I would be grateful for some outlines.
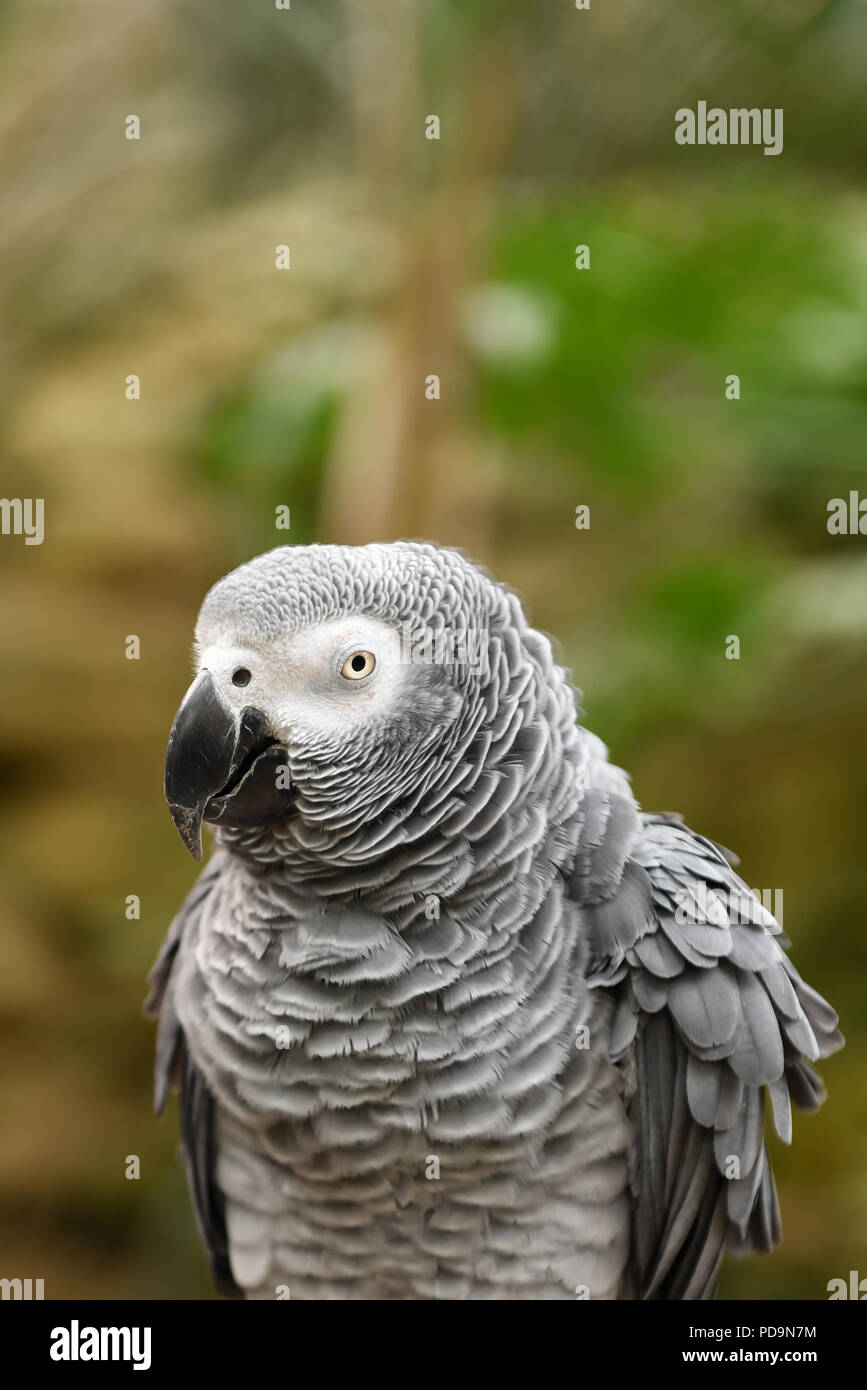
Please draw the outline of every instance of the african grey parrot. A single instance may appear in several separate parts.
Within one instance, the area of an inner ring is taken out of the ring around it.
[[[729,855],[671,815],[641,814],[626,776],[576,718],[576,693],[543,635],[529,627],[517,597],[457,552],[422,543],[278,548],[240,567],[209,590],[195,630],[198,673],[174,720],[167,754],[166,795],[184,843],[201,858],[201,821],[216,825],[216,849],[172,926],[153,972],[149,1012],[159,1015],[155,1103],[161,1112],[169,1087],[180,1089],[182,1143],[200,1229],[218,1290],[227,1297],[315,1299],[699,1299],[712,1296],[723,1250],[769,1250],[781,1237],[775,1186],[762,1134],[765,1093],[781,1138],[791,1138],[791,1102],[815,1110],[825,1093],[809,1062],[841,1046],[835,1013],[789,964],[776,922],[733,871]]]

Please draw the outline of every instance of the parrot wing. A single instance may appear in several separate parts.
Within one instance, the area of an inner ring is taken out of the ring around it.
[[[145,1004],[146,1016],[158,1019],[154,1101],[156,1114],[162,1114],[170,1088],[179,1091],[181,1148],[200,1234],[217,1291],[225,1298],[240,1298],[242,1294],[231,1273],[223,1196],[214,1181],[216,1150],[213,1100],[201,1074],[194,1066],[175,1010],[172,992],[172,971],[184,933],[194,924],[215,887],[224,866],[224,852],[216,850],[173,921],[150,975],[151,992]]]
[[[636,1133],[633,1178],[634,1214],[627,1292],[642,1299],[704,1299],[712,1296],[724,1247],[741,1253],[770,1250],[780,1239],[779,1210],[763,1127],[765,1095],[769,1098],[776,1130],[785,1143],[791,1141],[791,1101],[807,1110],[817,1109],[825,1091],[810,1062],[843,1046],[833,1009],[799,977],[779,943],[788,944],[774,918],[739,878],[721,847],[689,830],[676,816],[645,816],[627,853],[616,890],[588,903],[584,863],[582,914],[589,943],[588,982],[615,995],[609,1054],[623,1069],[627,1102]]]

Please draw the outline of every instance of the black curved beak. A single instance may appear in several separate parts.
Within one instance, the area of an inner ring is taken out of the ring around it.
[[[169,739],[165,769],[165,793],[175,825],[185,846],[198,861],[202,858],[201,826],[211,800],[230,793],[259,755],[274,743],[262,712],[252,707],[243,708],[239,720],[220,698],[210,672],[202,671],[187,691],[174,719]]]

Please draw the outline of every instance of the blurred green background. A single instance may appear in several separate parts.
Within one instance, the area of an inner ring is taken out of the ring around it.
[[[0,382],[4,496],[45,497],[45,544],[2,537],[0,898],[0,1275],[45,1278],[47,1297],[210,1297],[177,1152],[175,1111],[158,1124],[149,1113],[153,1028],[139,1017],[145,972],[196,870],[181,848],[162,800],[162,765],[169,724],[189,677],[191,631],[204,590],[229,568],[274,544],[421,537],[462,546],[525,596],[534,624],[555,635],[583,693],[587,721],[628,771],[646,809],[681,811],[693,826],[737,850],[750,885],[782,890],[796,966],[839,1010],[849,1047],[822,1068],[831,1096],[819,1117],[798,1117],[793,1150],[773,1144],[786,1239],[772,1258],[728,1263],[722,1296],[825,1298],[828,1279],[867,1269],[865,839],[867,787],[867,538],[827,534],[827,501],[867,487],[867,197],[864,193],[867,11],[860,2],[597,0],[583,13],[568,1],[292,0],[291,10],[234,0],[26,2],[0,6]],[[674,111],[708,104],[784,108],[785,152],[675,145]],[[124,1179],[126,1155],[141,1155],[141,1180]],[[126,895],[141,895],[141,920],[125,920]],[[741,660],[723,658],[727,635],[741,637]],[[141,400],[124,399],[125,378],[140,375]],[[291,531],[274,529],[278,505],[291,507]],[[128,114],[141,117],[140,141],[123,137]],[[590,245],[590,270],[575,270],[576,245]],[[427,115],[440,116],[441,140],[424,139]],[[140,636],[141,660],[124,659],[127,635]],[[729,373],[741,377],[741,400],[724,398]],[[291,247],[291,270],[274,268],[279,244]],[[425,399],[428,375],[441,377],[441,400]],[[590,506],[590,530],[574,528],[577,505]]]

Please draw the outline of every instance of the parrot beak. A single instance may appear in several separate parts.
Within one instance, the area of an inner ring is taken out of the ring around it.
[[[165,772],[165,795],[176,827],[185,846],[198,861],[202,858],[201,828],[203,819],[232,822],[236,817],[225,813],[234,793],[246,779],[261,754],[275,748],[265,716],[253,707],[243,708],[239,720],[221,700],[210,672],[205,670],[200,673],[185,695],[173,722],[167,750]],[[272,785],[274,761],[270,759],[270,774]],[[281,809],[288,793],[282,792]],[[285,757],[285,750],[279,750],[278,756]]]

